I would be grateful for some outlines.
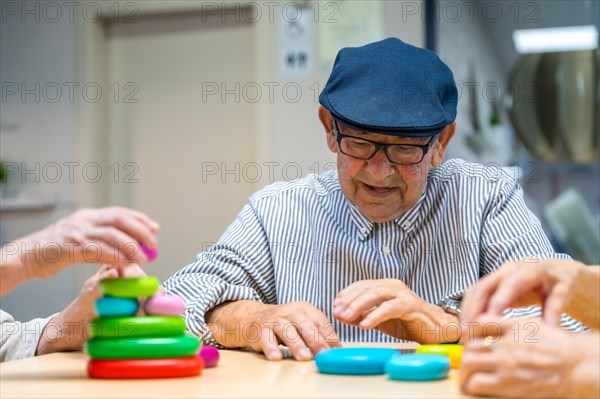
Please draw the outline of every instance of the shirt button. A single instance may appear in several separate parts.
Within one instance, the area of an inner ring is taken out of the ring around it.
[[[366,234],[368,230],[366,227],[362,227],[360,230],[360,231],[362,234]]]
[[[382,248],[382,250],[385,255],[389,255],[391,252],[390,248],[386,245],[385,244]]]
[[[408,220],[404,222],[403,225],[404,228],[408,228],[411,227],[412,223],[412,222]]]

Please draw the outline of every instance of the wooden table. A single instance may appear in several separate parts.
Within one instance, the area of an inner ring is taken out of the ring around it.
[[[325,375],[318,373],[314,362],[300,362],[288,359],[276,362],[267,361],[263,356],[252,352],[221,350],[221,358],[218,367],[203,370],[202,376],[170,379],[126,380],[98,380],[88,378],[86,374],[87,355],[79,352],[59,353],[0,364],[0,398],[22,397],[57,398],[210,398],[218,397],[241,398],[291,397],[318,398],[332,397],[347,398],[400,397],[454,398],[465,397],[460,392],[457,382],[457,371],[452,369],[448,379],[430,382],[402,382],[389,380],[385,375],[369,376],[347,376]],[[377,344],[378,347],[387,346],[406,348],[411,345],[387,345]]]

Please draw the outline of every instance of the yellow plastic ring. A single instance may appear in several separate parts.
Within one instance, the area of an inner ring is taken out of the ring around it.
[[[463,346],[459,344],[426,344],[420,346],[416,348],[415,353],[428,354],[438,354],[446,356],[450,359],[451,367],[454,368],[458,368],[460,365],[463,350]]]

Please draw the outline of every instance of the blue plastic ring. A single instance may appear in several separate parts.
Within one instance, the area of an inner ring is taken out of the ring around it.
[[[393,380],[412,381],[426,381],[442,379],[447,377],[450,369],[450,362],[447,356],[436,354],[396,354],[387,363],[385,367],[385,373],[389,375],[389,378]]]
[[[385,365],[390,358],[399,352],[397,350],[389,348],[334,348],[321,352],[315,356],[315,361],[319,372],[327,374],[354,375],[368,375],[383,374]]]
[[[137,299],[131,298],[122,298],[106,296],[97,300],[95,304],[95,310],[99,317],[107,317],[130,316],[135,315],[139,307],[139,303]]]

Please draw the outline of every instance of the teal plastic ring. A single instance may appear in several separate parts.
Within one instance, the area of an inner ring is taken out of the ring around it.
[[[447,377],[450,369],[450,362],[447,356],[436,354],[397,354],[390,359],[385,366],[385,372],[391,380],[414,381],[426,381],[442,379]]]
[[[161,358],[172,358],[193,356],[197,354],[200,347],[200,342],[197,337],[190,335],[183,335],[178,337],[159,337],[127,339],[97,338],[87,341],[85,347],[88,354],[95,359],[138,359]]]
[[[333,348],[318,353],[315,357],[316,366],[320,373],[329,374],[352,375],[370,375],[383,374],[386,362],[399,351],[391,348],[360,348]]]
[[[96,319],[92,321],[90,328],[91,333],[94,338],[131,338],[154,337],[179,336],[185,334],[186,325],[183,317],[165,316],[144,316],[140,317],[109,317]]]
[[[159,287],[159,280],[155,277],[130,278],[125,278],[105,279],[99,282],[100,290],[104,295],[123,298],[129,298],[150,297],[155,294]]]
[[[106,296],[97,300],[95,304],[95,310],[99,317],[131,316],[135,315],[139,307],[139,303],[137,299],[131,298],[121,298]]]

